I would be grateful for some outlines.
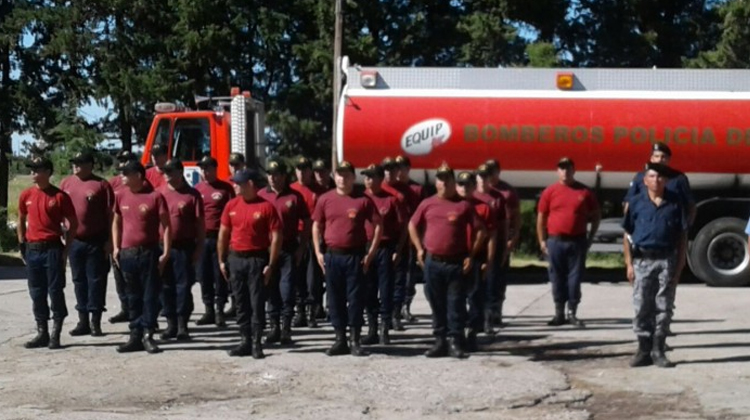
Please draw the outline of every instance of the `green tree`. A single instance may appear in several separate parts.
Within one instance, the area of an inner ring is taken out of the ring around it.
[[[734,0],[727,3],[720,8],[718,13],[722,21],[720,38],[714,49],[704,52],[698,57],[688,63],[691,67],[712,68],[750,68],[750,2],[742,0]]]

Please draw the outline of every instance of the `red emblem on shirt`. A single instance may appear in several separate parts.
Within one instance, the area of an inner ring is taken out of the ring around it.
[[[384,216],[386,215],[388,211],[388,207],[380,207],[379,210],[380,214]]]
[[[457,213],[453,212],[449,212],[447,215],[447,219],[450,223],[454,223],[457,219]]]
[[[215,201],[218,201],[222,200],[223,196],[224,195],[220,192],[215,192],[211,194],[211,198]]]
[[[53,199],[50,199],[48,203],[48,207],[52,207],[56,206],[57,202],[56,199],[52,198]]]
[[[91,190],[87,190],[86,193],[87,202],[88,201],[92,201],[94,197],[95,193],[95,192]]]
[[[178,203],[178,209],[181,210],[185,208],[186,204],[185,202],[181,201],[179,202]]]
[[[261,218],[262,214],[261,212],[256,212],[253,214],[253,218],[257,220]]]
[[[347,209],[347,214],[350,219],[355,219],[357,215],[357,210],[355,209],[349,209],[348,211]]]
[[[289,200],[285,202],[285,206],[288,208],[292,208],[293,204],[293,200]]]
[[[149,210],[149,206],[146,204],[140,204],[139,206],[139,210],[140,212],[145,214]]]

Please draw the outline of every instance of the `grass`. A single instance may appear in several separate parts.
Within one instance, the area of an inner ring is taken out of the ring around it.
[[[29,175],[17,175],[9,182],[8,189],[8,221],[16,221],[18,216],[18,200],[21,192],[32,185],[31,176]]]

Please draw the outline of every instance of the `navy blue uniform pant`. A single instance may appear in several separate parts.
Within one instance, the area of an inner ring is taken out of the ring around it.
[[[392,319],[395,269],[392,259],[394,252],[394,247],[389,245],[379,247],[366,275],[367,281],[367,311],[369,316],[376,317],[379,311],[381,320],[386,326],[390,327]]]
[[[195,251],[194,247],[186,246],[187,247],[172,248],[170,251],[170,258],[164,271],[162,278],[162,293],[161,298],[163,305],[163,312],[165,317],[170,318],[182,317],[189,318],[194,308],[193,298],[191,289],[195,281],[195,270],[192,259]]]
[[[76,299],[76,311],[83,312],[100,313],[104,311],[106,295],[108,258],[104,250],[104,241],[88,242],[75,239],[69,248],[69,258]]]
[[[481,268],[482,262],[475,261],[471,270],[467,285],[469,286],[468,295],[468,327],[476,331],[481,331],[484,327],[484,321],[485,311],[490,305],[488,290],[492,290],[486,285],[489,281],[489,272],[486,277],[482,272]]]
[[[211,306],[218,305],[222,308],[227,303],[229,291],[229,283],[224,278],[220,270],[217,251],[217,238],[206,238],[204,244],[203,252],[198,263],[197,272],[198,279],[201,285],[202,302],[207,306]]]
[[[127,311],[128,309],[128,297],[127,293],[125,280],[121,268],[116,265],[110,256],[110,266],[113,272],[115,283],[116,292],[120,301],[120,305],[121,309]]]
[[[299,267],[295,264],[295,255],[298,247],[296,246],[285,247],[280,254],[277,264],[278,266],[268,290],[268,315],[271,320],[278,322],[281,316],[286,320],[291,320],[294,315],[294,310],[297,279],[299,271]]]
[[[131,331],[141,331],[155,328],[160,305],[159,298],[161,288],[158,267],[158,261],[160,254],[158,246],[142,247],[127,248],[120,251],[119,262],[123,275],[128,301],[129,316],[130,322],[129,327]]]
[[[327,301],[332,325],[336,330],[345,329],[347,325],[356,328],[361,328],[364,322],[363,316],[366,294],[366,281],[362,267],[363,253],[343,254],[328,252],[325,256],[325,276],[327,288]]]
[[[326,277],[321,269],[315,254],[314,248],[311,243],[309,247],[309,251],[306,256],[306,262],[301,266],[306,267],[305,276],[300,276],[299,281],[301,293],[301,301],[309,305],[316,304],[322,306],[325,285],[324,285]]]
[[[437,337],[451,336],[456,337],[462,337],[464,327],[466,323],[466,306],[465,277],[462,270],[462,262],[447,262],[437,261],[429,254],[425,262],[424,274],[425,282],[425,292],[432,311],[433,335]]]
[[[63,320],[68,314],[64,293],[65,277],[62,245],[44,249],[35,249],[33,244],[29,244],[25,256],[27,266],[28,284],[29,293],[32,300],[34,317],[37,322],[47,322],[50,318],[50,310],[54,320]]]
[[[578,305],[581,299],[581,284],[583,279],[585,268],[585,262],[587,251],[587,242],[584,236],[582,239],[572,240],[563,240],[552,238],[547,239],[547,247],[549,259],[549,266],[548,270],[550,282],[552,286],[552,290],[554,302],[560,304]]]
[[[268,264],[268,253],[261,252],[250,254],[237,254],[230,252],[228,259],[228,266],[231,271],[232,291],[234,295],[237,307],[237,323],[241,331],[249,332],[254,331],[262,331],[265,323],[264,292],[263,270]]]

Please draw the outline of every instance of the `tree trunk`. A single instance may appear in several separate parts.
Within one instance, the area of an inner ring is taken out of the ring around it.
[[[12,154],[12,145],[11,141],[12,129],[12,119],[13,119],[10,96],[10,57],[9,44],[0,45],[0,208],[7,209],[8,205],[9,163],[9,158]],[[10,13],[13,4],[8,0],[0,0],[0,23],[5,20]],[[4,228],[6,221],[6,212],[0,212],[0,228]]]

